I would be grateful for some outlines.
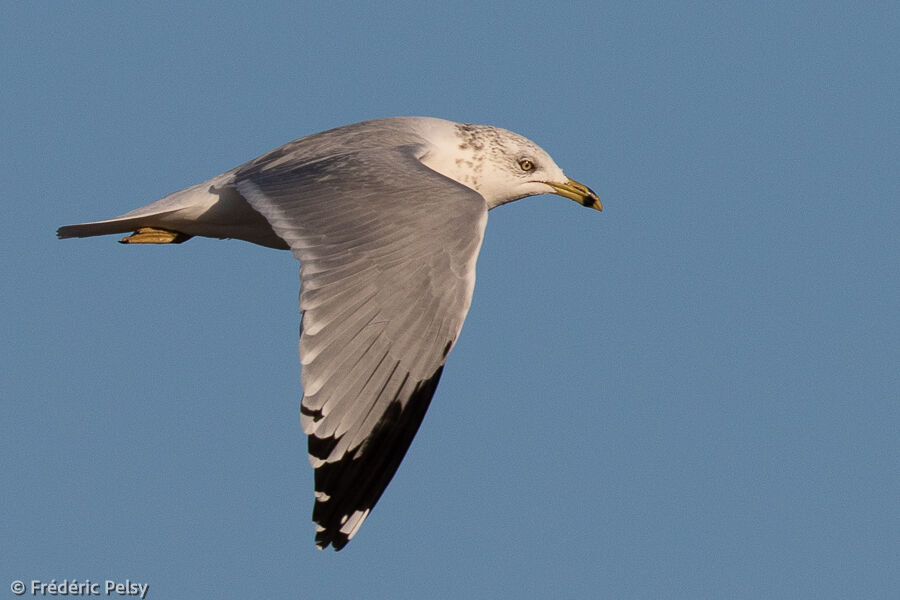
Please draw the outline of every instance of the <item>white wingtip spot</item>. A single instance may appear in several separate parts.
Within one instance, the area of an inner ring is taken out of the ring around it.
[[[348,540],[353,538],[370,512],[370,508],[363,511],[357,510],[349,518],[345,515],[341,521],[342,526],[339,530],[347,536]]]
[[[315,491],[314,493],[316,501],[321,502],[326,502],[330,499],[330,495],[327,494],[321,491]]]

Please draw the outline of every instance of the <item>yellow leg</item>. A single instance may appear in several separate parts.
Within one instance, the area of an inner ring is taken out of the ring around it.
[[[130,244],[141,243],[165,244],[168,243],[182,243],[193,236],[169,230],[147,227],[138,229],[132,234],[121,239],[120,243]]]

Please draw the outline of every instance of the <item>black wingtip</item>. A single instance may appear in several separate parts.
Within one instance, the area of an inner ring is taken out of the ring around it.
[[[362,452],[353,449],[337,461],[323,463],[315,469],[316,502],[313,511],[313,521],[317,524],[316,545],[323,550],[330,544],[336,552],[345,547],[353,537],[378,501],[397,470],[422,422],[443,370],[443,364],[431,377],[418,383],[410,395],[405,407],[399,400],[392,401],[364,444]],[[311,435],[309,439],[310,451],[321,453],[323,441]],[[342,530],[355,516],[357,522],[347,531]],[[402,395],[402,386],[398,396]]]

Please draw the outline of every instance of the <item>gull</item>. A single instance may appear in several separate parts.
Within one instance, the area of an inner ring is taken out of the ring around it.
[[[477,259],[490,209],[526,197],[550,192],[602,211],[596,192],[568,178],[545,151],[531,141],[506,129],[425,117],[394,117],[351,124],[300,138],[226,172],[112,219],[60,227],[59,239],[131,232],[121,243],[181,243],[194,236],[238,239],[273,248],[290,250],[300,263],[300,298],[301,427],[308,437],[309,459],[314,469],[316,546],[340,550],[353,538],[396,472],[423,419],[472,300]]]

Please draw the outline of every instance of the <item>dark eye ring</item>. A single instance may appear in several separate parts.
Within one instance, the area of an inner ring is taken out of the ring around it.
[[[518,162],[520,168],[524,171],[530,171],[534,169],[534,164],[531,160],[522,158]]]

